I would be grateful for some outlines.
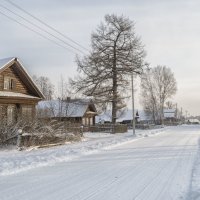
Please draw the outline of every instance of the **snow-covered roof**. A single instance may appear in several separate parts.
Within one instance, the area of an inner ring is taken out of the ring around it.
[[[164,117],[167,118],[172,118],[176,117],[176,109],[164,109]]]
[[[10,57],[8,58],[0,59],[0,69],[4,67],[9,63],[15,59],[14,57]]]
[[[132,110],[129,109],[127,110],[122,114],[118,117],[117,122],[121,122],[127,120],[132,120],[133,118],[132,114]],[[105,112],[97,116],[96,117],[96,121],[97,123],[101,121],[111,121],[111,111],[106,111],[108,112]],[[147,114],[147,113],[142,110],[139,110],[139,112],[136,108],[135,113],[135,117],[137,111],[139,115],[139,119],[138,120],[142,121],[151,120],[151,116]]]
[[[38,109],[47,110],[47,111],[45,114],[46,117],[83,117],[85,114],[88,108],[91,103],[91,100],[83,99],[79,99],[67,101],[63,101],[58,99],[59,100],[43,101],[39,102],[38,106],[37,107]],[[97,112],[96,111],[96,109],[94,107],[93,113]]]
[[[142,121],[151,120],[151,116],[146,113],[145,111],[141,110],[135,110],[134,114],[136,117],[136,113],[137,111],[139,115],[139,119],[137,120]],[[131,120],[132,120],[133,116],[132,118],[133,113],[132,115],[132,110],[128,110],[120,117],[119,117],[118,121]]]
[[[20,72],[19,74],[20,76],[23,75],[23,79],[21,76],[21,80],[22,78],[27,84],[32,91],[34,91],[35,95],[39,95],[37,96],[41,98],[39,99],[43,99],[45,98],[41,91],[40,90],[36,85],[29,74],[28,73],[22,64],[19,60],[18,58],[14,57],[10,57],[8,58],[0,59],[0,72],[4,71],[6,69],[11,66],[15,63],[17,63],[17,67],[16,69]]]
[[[33,96],[20,93],[11,92],[7,91],[0,91],[0,97],[13,97],[18,98],[16,97],[21,98],[37,99],[41,99],[40,98]]]
[[[172,113],[176,112],[176,109],[164,109],[164,113]]]
[[[191,123],[196,123],[200,124],[200,121],[197,119],[189,119],[187,120]]]

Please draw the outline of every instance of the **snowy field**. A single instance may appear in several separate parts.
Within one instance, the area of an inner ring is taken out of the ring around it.
[[[137,131],[137,136],[133,137],[131,132],[124,134],[109,135],[111,134],[87,133],[83,142],[71,144],[44,149],[29,149],[19,152],[15,150],[0,150],[0,200],[33,200],[37,199],[44,200],[108,200],[155,200],[186,199],[184,200],[200,199],[200,149],[199,145],[200,131],[200,126],[180,126],[154,130]]]

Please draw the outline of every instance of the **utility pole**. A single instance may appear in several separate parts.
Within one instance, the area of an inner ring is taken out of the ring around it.
[[[132,119],[133,133],[134,137],[135,135],[135,111],[134,113],[135,108],[134,101],[134,87],[133,80],[134,82],[133,77],[133,72],[131,75],[132,92],[132,113],[133,121]]]

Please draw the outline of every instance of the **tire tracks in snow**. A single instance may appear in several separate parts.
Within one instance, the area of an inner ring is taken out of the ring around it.
[[[186,198],[184,199],[187,200],[199,200],[200,198],[200,186],[199,181],[200,183],[200,177],[199,179],[200,175],[200,138],[199,136],[198,144],[198,148],[194,163],[193,164],[193,168],[191,174],[191,178],[189,187]]]
[[[173,161],[168,162],[167,164],[165,163],[164,162],[163,167],[160,167],[160,169],[153,179],[148,182],[133,198],[133,200],[144,199],[151,199],[151,195],[152,197],[154,194],[154,197],[152,199],[164,199],[159,197],[163,194],[163,191],[166,191],[169,186],[170,182],[172,182],[175,177],[175,173],[173,172],[177,171],[177,170],[180,165],[180,160],[182,159],[184,159],[180,156],[184,153],[188,143],[190,142],[191,138],[191,136],[187,141],[182,151],[173,156],[174,157],[179,157],[179,159],[175,161],[175,165],[174,163],[170,172],[169,169],[169,167]],[[162,182],[163,177],[162,175],[165,171],[166,173],[168,178],[167,179],[167,183],[169,184],[163,184],[163,188],[161,188],[159,193],[158,193],[155,197],[155,193],[157,193],[157,189],[162,185],[156,184],[156,182]],[[151,188],[151,192],[147,192],[147,195],[144,196],[146,190],[149,190],[150,186]],[[153,187],[153,189],[152,190],[152,185],[157,185],[157,187]],[[177,140],[173,143],[176,144]],[[175,149],[177,148],[176,146]],[[167,197],[166,199],[168,199]]]
[[[80,198],[83,200],[94,199],[96,199],[95,196],[101,192],[107,190],[113,186],[113,185],[118,183],[119,181],[121,182],[125,182],[126,179],[130,177],[132,173],[137,174],[133,177],[141,181],[141,177],[143,173],[143,172],[141,169],[142,166],[145,166],[145,164],[147,160],[145,159],[143,159],[143,162],[138,165],[136,165],[133,169],[132,167],[132,171],[128,171],[122,174],[117,180],[113,180],[112,182],[107,183],[103,185],[101,184],[103,183],[98,183],[98,185],[95,185],[92,187],[97,188],[99,189],[94,191],[96,192],[92,192],[94,193],[88,192],[91,194],[84,198]],[[153,161],[152,162],[152,164],[147,167],[152,170],[156,168],[157,164],[159,161],[152,160],[151,158],[148,159]],[[74,196],[70,197],[72,198],[67,198],[67,200],[77,199],[75,198],[79,196],[84,196],[84,192],[86,191],[83,191],[83,192],[76,195],[76,197]],[[156,145],[164,143],[162,136],[159,141],[158,140],[156,144],[153,145]],[[175,145],[179,139],[178,137],[176,141],[173,141]],[[108,179],[109,181],[109,177],[105,179]],[[148,156],[148,153],[145,154]],[[91,190],[91,188],[88,189]],[[148,138],[147,139],[148,141]]]

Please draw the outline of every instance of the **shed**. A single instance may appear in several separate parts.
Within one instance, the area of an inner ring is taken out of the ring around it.
[[[95,117],[97,113],[95,106],[92,100],[88,99],[69,99],[65,100],[57,99],[58,100],[40,101],[37,107],[38,112],[38,116],[39,118],[48,119],[54,119],[62,121],[68,121],[80,123],[87,126],[90,126],[95,124]]]

